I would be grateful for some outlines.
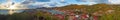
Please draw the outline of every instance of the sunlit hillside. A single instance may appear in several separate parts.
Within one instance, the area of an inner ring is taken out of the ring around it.
[[[72,14],[73,15],[77,15],[87,14],[89,16],[88,19],[89,20],[95,20],[93,19],[98,20],[120,20],[120,14],[119,16],[120,12],[120,5],[116,5],[102,4],[88,5],[80,5],[73,4],[65,6],[61,7],[49,8],[42,8],[32,9],[28,9],[20,13],[15,13],[12,15],[8,15],[7,14],[7,18],[4,19],[13,20],[67,20],[72,19],[74,18],[70,18]],[[86,20],[84,19],[78,19],[81,20]],[[96,16],[96,18],[93,17]],[[6,17],[6,16],[2,16],[5,17]],[[64,16],[63,18],[61,17]],[[51,11],[52,11],[52,12],[51,13]],[[59,18],[59,16],[60,16],[60,17]],[[74,17],[75,16],[73,16],[73,17]]]

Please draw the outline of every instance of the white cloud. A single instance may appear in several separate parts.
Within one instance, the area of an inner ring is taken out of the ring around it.
[[[35,3],[33,3],[34,1],[30,1],[28,0],[28,5],[27,6],[29,6],[29,5],[36,5],[37,7],[55,7],[55,6],[65,6],[65,5],[69,5],[69,4],[63,4],[63,3],[60,3],[68,0],[58,0],[62,2],[59,2],[55,0],[51,0],[50,2],[37,2],[35,1]],[[82,0],[82,1],[86,1],[86,2],[84,2],[85,4],[75,3],[80,5],[93,5],[93,4],[96,4],[100,2],[103,2],[104,0]],[[111,3],[116,3],[113,0],[109,0],[109,2],[111,2]],[[55,6],[51,6],[51,4],[55,5]],[[116,0],[120,2],[119,0]],[[74,4],[73,2],[72,4]],[[96,2],[96,1],[98,1]],[[106,1],[106,0],[105,0]],[[112,1],[113,1],[113,2]],[[30,4],[29,3],[30,3]],[[40,5],[40,6],[39,5]]]
[[[112,4],[120,4],[120,0],[107,0]]]
[[[53,0],[49,2],[38,2],[32,3],[32,1],[29,1],[31,2],[28,1],[30,0],[26,0],[29,2],[27,5],[24,6],[28,6],[28,7],[32,5],[34,6],[29,8],[33,8],[42,7],[54,7],[59,6],[63,3],[58,2],[54,0]],[[60,0],[63,1],[65,0]],[[31,4],[29,4],[30,2]]]
[[[64,1],[66,0],[62,0],[60,1]]]

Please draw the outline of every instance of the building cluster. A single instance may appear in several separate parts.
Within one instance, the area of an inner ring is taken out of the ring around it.
[[[97,14],[98,12],[91,14],[87,13],[87,11],[81,9],[81,10],[76,9],[72,10],[63,10],[59,9],[55,9],[53,10],[52,10],[47,11],[56,17],[61,20],[66,20],[64,19],[71,20],[98,20],[98,16],[99,17],[98,15],[100,14]],[[94,16],[94,14],[95,14],[95,15]]]

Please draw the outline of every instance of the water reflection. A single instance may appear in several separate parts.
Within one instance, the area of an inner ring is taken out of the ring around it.
[[[0,14],[5,15],[9,14],[9,10],[7,9],[0,9]],[[19,13],[25,10],[11,10],[15,13]]]

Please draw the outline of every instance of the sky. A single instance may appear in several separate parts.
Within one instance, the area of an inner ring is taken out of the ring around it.
[[[19,9],[26,8],[32,9],[44,7],[60,7],[72,4],[85,5],[92,5],[101,3],[112,4],[120,4],[120,0],[10,0],[12,1],[4,0],[0,0],[0,10],[2,6],[2,8],[6,8],[13,7],[13,6],[19,8]],[[4,11],[0,11],[1,14],[5,14],[7,13]],[[9,6],[6,5],[10,5],[9,4],[9,2],[13,2],[11,3],[10,4],[13,4]],[[5,12],[5,13],[1,13],[4,12]],[[19,11],[18,10],[18,12],[19,12]],[[6,6],[6,7],[5,7],[5,6]]]
[[[12,0],[12,2],[17,3],[23,4],[27,6],[28,8],[32,8],[43,7],[57,7],[64,6],[72,4],[85,5],[91,5],[100,3],[113,4],[120,4],[120,0]],[[8,1],[6,0],[0,0],[0,3],[6,3]]]

